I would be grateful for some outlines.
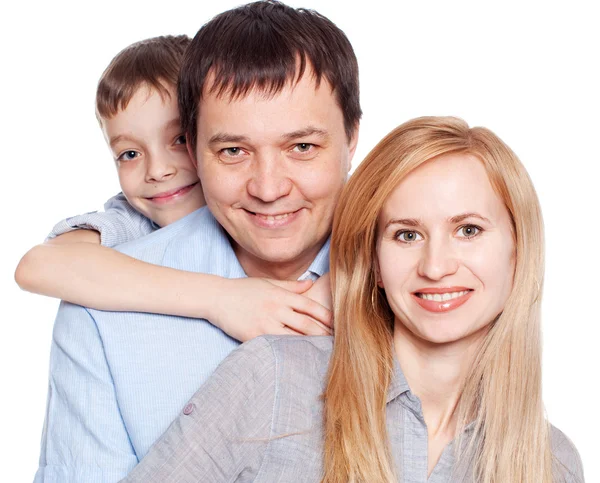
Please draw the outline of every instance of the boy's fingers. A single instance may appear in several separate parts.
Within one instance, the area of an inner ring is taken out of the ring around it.
[[[268,279],[269,282],[286,290],[294,293],[301,294],[307,291],[313,286],[313,282],[311,280],[293,281],[284,281],[278,280]]]
[[[332,333],[330,329],[326,326],[308,316],[299,313],[293,312],[284,323],[291,329],[296,331],[304,335],[314,336],[323,335],[331,335]]]
[[[295,311],[309,316],[329,328],[331,328],[333,324],[331,311],[317,302],[307,297],[303,297],[298,299],[297,305],[294,308]]]

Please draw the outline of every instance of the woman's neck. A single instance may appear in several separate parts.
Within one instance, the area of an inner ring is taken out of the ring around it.
[[[398,360],[412,392],[421,400],[424,418],[427,425],[430,439],[440,436],[444,438],[448,436],[452,439],[456,429],[456,410],[464,382],[469,371],[475,355],[481,344],[485,331],[481,331],[461,340],[443,344],[432,343],[419,338],[412,333],[401,323],[396,321],[394,329],[394,346]]]

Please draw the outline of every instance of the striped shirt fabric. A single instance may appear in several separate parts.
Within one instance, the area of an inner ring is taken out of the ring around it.
[[[86,483],[115,482],[127,475],[174,419],[190,397],[222,361],[239,343],[205,320],[153,314],[100,311],[62,302],[55,322],[51,351],[47,411],[43,433],[40,460],[34,482]],[[225,232],[205,206],[180,220],[146,236],[116,247],[121,252],[144,261],[173,268],[234,278],[246,276],[235,255]],[[328,240],[302,278],[314,280],[328,271],[329,245]]]
[[[323,476],[323,397],[329,360],[332,348],[332,337],[263,336],[247,342],[229,356],[184,407],[179,416],[142,461],[123,482],[128,483],[250,483],[319,483]],[[447,445],[429,477],[427,432],[420,400],[410,389],[399,364],[395,359],[393,377],[387,394],[387,430],[398,483],[474,483],[472,456],[456,459],[454,441]],[[557,429],[552,426],[551,437],[556,483],[583,483],[583,472],[580,458],[573,444]],[[464,431],[473,430],[471,424]]]
[[[123,194],[119,194],[109,199],[104,205],[104,211],[96,211],[64,219],[55,225],[46,239],[50,239],[68,232],[79,229],[88,229],[98,231],[101,236],[101,244],[108,247],[112,247],[138,239],[154,231],[160,227],[137,211],[130,205]]]

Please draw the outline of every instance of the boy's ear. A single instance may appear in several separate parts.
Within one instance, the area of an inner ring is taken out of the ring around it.
[[[192,162],[197,171],[197,161],[195,151],[189,143],[186,143],[186,146],[188,154]]]

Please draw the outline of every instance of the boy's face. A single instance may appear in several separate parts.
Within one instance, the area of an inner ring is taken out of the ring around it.
[[[163,98],[157,91],[141,86],[125,108],[109,119],[102,119],[103,132],[115,159],[121,188],[129,203],[138,211],[162,227],[174,222],[199,208],[205,204],[202,190],[196,170],[190,159],[186,147],[185,138],[181,130],[177,106],[175,89],[170,87],[170,98]]]
[[[347,177],[356,143],[356,134],[349,142],[344,127],[343,115],[329,83],[323,79],[318,88],[309,69],[295,85],[287,85],[273,97],[255,89],[243,98],[232,99],[205,93],[201,99],[197,129],[196,158],[208,205],[215,217],[233,239],[232,245],[241,264],[248,275],[278,278],[296,278],[307,269],[330,233],[333,213],[338,197]]]

